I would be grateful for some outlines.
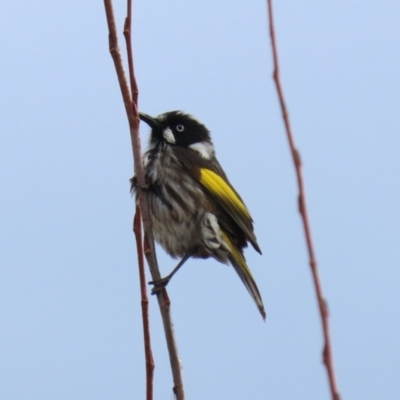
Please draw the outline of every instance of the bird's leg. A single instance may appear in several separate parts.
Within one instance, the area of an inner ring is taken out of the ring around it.
[[[191,250],[186,254],[172,271],[167,276],[156,281],[152,281],[148,282],[150,284],[155,285],[154,286],[151,292],[153,294],[157,293],[159,291],[165,287],[169,282],[172,277],[194,253],[195,251],[196,250]]]

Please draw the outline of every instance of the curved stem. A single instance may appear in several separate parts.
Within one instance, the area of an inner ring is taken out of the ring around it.
[[[275,82],[281,109],[287,137],[294,164],[299,192],[298,204],[304,230],[309,258],[309,262],[311,270],[319,308],[323,331],[324,340],[323,359],[327,372],[330,388],[332,400],[340,400],[340,397],[335,375],[332,346],[330,337],[329,318],[327,303],[324,297],[321,280],[319,274],[318,266],[311,234],[311,228],[307,210],[305,189],[302,171],[301,157],[296,147],[284,98],[280,77],[277,48],[274,25],[272,4],[272,0],[267,0],[268,6],[269,25],[274,67],[273,77]]]
[[[112,0],[104,0],[107,21],[109,32],[109,50],[113,59],[122,95],[129,124],[132,147],[134,162],[134,169],[139,188],[145,186],[145,181],[141,149],[139,130],[139,121],[137,101],[138,95],[138,90],[133,67],[133,55],[131,41],[131,0],[128,0],[128,9],[124,32],[126,38],[131,88],[130,90],[123,66],[122,58],[119,46]],[[174,383],[174,390],[177,400],[184,400],[185,396],[184,391],[182,372],[173,326],[170,310],[170,302],[166,290],[163,290],[157,293],[157,298],[162,318]],[[161,277],[158,267],[146,193],[142,190],[138,189],[138,201],[142,216],[145,238],[148,249],[145,253],[153,280],[159,280]]]

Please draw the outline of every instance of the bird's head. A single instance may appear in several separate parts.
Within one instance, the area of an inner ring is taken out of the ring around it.
[[[209,159],[214,155],[214,148],[211,139],[210,133],[206,127],[192,116],[181,111],[171,111],[162,114],[156,117],[152,117],[144,113],[139,113],[140,119],[148,124],[151,128],[150,145],[156,148],[167,146],[173,146],[186,147],[196,151],[204,158]]]

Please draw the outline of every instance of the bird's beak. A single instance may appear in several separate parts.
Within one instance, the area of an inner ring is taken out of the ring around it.
[[[160,122],[156,119],[152,117],[147,114],[140,112],[139,115],[140,119],[149,125],[152,129],[161,127],[161,126]]]

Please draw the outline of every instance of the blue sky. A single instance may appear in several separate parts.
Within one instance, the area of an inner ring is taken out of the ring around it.
[[[0,3],[0,31],[2,42],[0,69],[0,202],[0,398],[5,400],[144,399],[144,366],[138,278],[132,225],[133,207],[128,181],[133,169],[127,122],[112,61],[108,53],[107,32],[103,2],[75,1],[17,1]],[[190,261],[174,278],[168,287],[188,399],[329,399],[327,379],[321,361],[322,335],[298,211],[295,178],[272,79],[272,64],[265,2],[207,0],[200,2],[175,1],[135,1],[134,46],[140,109],[152,115],[180,108],[201,119],[211,131],[220,162],[251,211],[263,256],[250,249],[245,254],[262,293],[268,316],[265,324],[233,269],[213,261]],[[329,305],[337,377],[342,397],[349,399],[399,399],[398,368],[400,360],[399,286],[400,234],[399,136],[400,72],[400,4],[396,1],[280,1],[274,1],[282,78],[294,133],[303,161],[310,216],[323,285]],[[150,307],[155,369],[155,399],[172,399],[172,380],[156,299],[151,297]],[[163,274],[167,274],[176,263],[159,249],[158,256]],[[121,32],[125,1],[115,2]],[[143,145],[147,139],[149,129],[142,124]]]

